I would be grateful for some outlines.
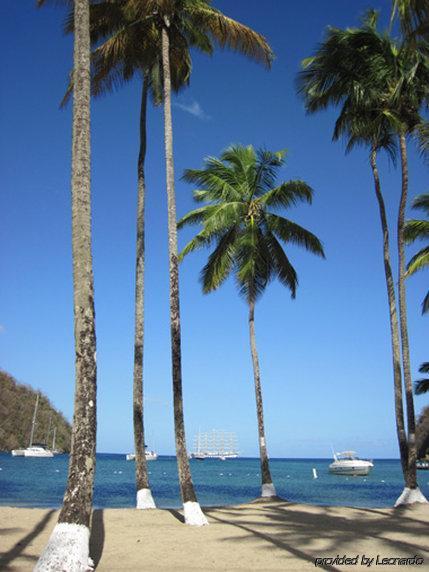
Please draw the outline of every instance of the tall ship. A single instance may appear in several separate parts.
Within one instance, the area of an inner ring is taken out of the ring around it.
[[[209,459],[218,459],[222,460],[239,458],[238,446],[236,434],[232,432],[228,432],[213,429],[212,431],[204,432],[199,431],[195,437],[193,450],[189,456],[192,459],[202,460]]]

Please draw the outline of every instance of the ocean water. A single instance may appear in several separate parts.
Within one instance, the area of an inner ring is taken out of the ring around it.
[[[294,502],[324,505],[335,505],[365,507],[390,507],[404,488],[399,460],[375,460],[375,467],[367,477],[349,477],[332,475],[327,471],[331,459],[270,459],[273,479],[279,496]],[[0,456],[0,505],[31,507],[60,507],[67,477],[68,455],[59,455],[51,459],[14,457],[3,452]],[[191,460],[191,470],[198,498],[202,506],[234,504],[250,501],[260,494],[260,468],[258,459],[241,458],[232,460]],[[98,454],[94,498],[95,508],[120,507],[133,507],[135,500],[134,462],[126,461],[124,455]],[[148,462],[152,490],[157,506],[173,508],[181,506],[175,457],[160,457],[155,461]],[[418,471],[419,484],[424,494],[429,498],[429,471]],[[317,469],[318,479],[313,479],[312,468]]]

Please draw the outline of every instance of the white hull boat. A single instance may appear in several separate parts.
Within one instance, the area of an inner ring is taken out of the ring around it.
[[[223,461],[230,459],[235,459],[239,457],[239,454],[237,448],[237,439],[235,434],[222,431],[212,430],[211,432],[203,433],[199,431],[194,440],[194,450],[188,455],[190,459],[200,460],[213,459],[219,459]]]
[[[24,450],[24,457],[29,457],[50,458],[54,456],[54,454],[51,450],[47,449],[44,445],[40,444],[36,444],[31,446]]]
[[[355,452],[351,451],[347,451],[340,453],[334,453],[334,461],[329,466],[329,472],[336,475],[357,476],[367,476],[374,466],[373,462],[368,460],[360,459],[357,457]]]
[[[146,461],[150,461],[157,460],[158,456],[156,452],[151,450],[145,449],[145,453]],[[134,453],[128,453],[130,454],[126,454],[126,460],[129,461],[134,461],[136,457]]]
[[[48,449],[46,445],[41,443],[33,443],[33,441],[35,430],[37,413],[39,401],[39,394],[37,394],[36,400],[31,429],[30,442],[28,447],[24,449],[15,449],[11,451],[12,456],[34,457],[43,458],[51,458],[54,456],[55,446],[56,426],[54,429],[54,432],[52,450]],[[49,435],[49,429],[48,431],[48,437]]]

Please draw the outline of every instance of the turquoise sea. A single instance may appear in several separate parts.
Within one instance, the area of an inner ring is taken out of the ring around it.
[[[375,467],[368,477],[349,477],[330,475],[327,470],[331,459],[270,459],[272,474],[279,496],[294,502],[328,505],[367,507],[387,507],[392,505],[401,492],[403,487],[400,464],[398,460],[375,460]],[[68,455],[61,455],[45,459],[14,457],[3,452],[0,456],[0,505],[34,507],[58,507],[61,503],[67,476]],[[231,460],[191,460],[191,468],[194,482],[199,500],[202,505],[221,505],[241,503],[251,500],[258,496],[260,489],[260,477],[259,460],[251,457]],[[109,454],[98,454],[94,498],[95,508],[117,507],[133,507],[135,501],[134,462],[126,461],[125,455]],[[152,490],[157,506],[171,508],[181,506],[175,457],[160,457],[148,463]],[[419,484],[424,494],[429,498],[429,471],[419,471]],[[318,479],[313,479],[312,468],[317,469]]]

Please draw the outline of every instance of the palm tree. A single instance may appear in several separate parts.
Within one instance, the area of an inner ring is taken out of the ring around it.
[[[75,87],[73,101],[72,170],[72,239],[76,384],[71,448],[68,478],[63,504],[57,523],[35,569],[42,572],[62,570],[76,572],[88,569],[92,564],[89,558],[89,530],[92,505],[96,444],[96,347],[93,279],[91,245],[90,144],[90,63],[89,0],[74,0],[74,24],[75,28],[73,82]],[[39,0],[40,6],[45,0]]]
[[[429,392],[429,378],[419,380],[415,381],[415,393],[418,395]],[[420,366],[419,371],[421,373],[429,373],[429,362],[425,362]]]
[[[253,147],[233,146],[224,151],[220,158],[207,158],[203,170],[186,170],[184,178],[187,182],[198,185],[198,190],[194,191],[194,200],[206,204],[190,212],[179,221],[178,228],[193,224],[201,224],[203,228],[183,249],[180,258],[197,249],[209,247],[214,243],[215,247],[201,273],[203,293],[208,293],[219,288],[231,274],[235,276],[240,295],[247,301],[249,311],[248,320],[256,402],[262,482],[261,497],[274,497],[276,493],[270,472],[265,433],[259,360],[256,346],[254,318],[256,302],[272,279],[277,277],[282,284],[290,290],[292,298],[295,297],[298,280],[296,273],[280,242],[296,244],[317,255],[324,257],[323,249],[319,240],[310,232],[273,211],[291,206],[300,201],[311,203],[313,191],[304,181],[288,181],[276,186],[276,173],[283,164],[285,152],[255,151]]]
[[[178,260],[175,193],[174,186],[174,168],[172,134],[171,94],[172,86],[172,56],[176,51],[194,47],[209,53],[213,50],[213,41],[222,47],[228,47],[269,66],[272,59],[272,52],[264,38],[249,28],[227,17],[211,6],[209,0],[125,0],[124,7],[133,26],[138,26],[144,36],[152,37],[155,29],[161,38],[159,54],[162,66],[166,168],[168,213],[168,231],[170,287],[170,314],[175,435],[180,487],[184,506],[185,523],[193,525],[208,524],[197,501],[192,481],[186,447],[183,410],[181,356],[181,337],[179,295]]]
[[[150,488],[145,449],[143,403],[143,353],[144,331],[144,277],[145,223],[144,218],[146,188],[145,179],[145,162],[147,143],[146,119],[148,94],[156,106],[162,102],[162,72],[159,54],[160,50],[160,35],[154,26],[149,30],[143,29],[130,18],[130,14],[126,9],[127,0],[121,0],[113,4],[109,2],[102,2],[92,5],[90,10],[92,54],[92,94],[97,97],[113,90],[128,82],[137,74],[142,81],[139,128],[140,141],[137,165],[137,210],[136,235],[135,292],[134,370],[133,375],[133,420],[135,451],[136,489],[136,508],[141,509],[156,508]],[[191,69],[190,55],[186,46],[173,51],[171,64],[173,89],[177,92],[188,83]],[[70,15],[66,28],[68,32],[73,32],[73,20]],[[72,89],[70,85],[63,103],[65,103]]]
[[[405,223],[404,236],[406,243],[412,243],[419,239],[429,238],[429,220],[417,220],[409,220]],[[410,276],[418,271],[429,267],[429,246],[424,247],[412,257],[407,266],[407,275]],[[429,216],[429,194],[424,194],[415,198],[412,204],[413,208],[421,210]],[[428,291],[422,303],[422,312],[423,314],[429,311],[429,291]]]
[[[413,49],[408,44],[398,45],[386,34],[379,34],[376,28],[377,16],[373,10],[368,15],[362,28],[342,30],[331,28],[315,56],[307,59],[304,63],[305,68],[300,77],[300,90],[304,95],[308,112],[314,113],[331,105],[342,106],[333,136],[348,135],[350,150],[356,143],[370,146],[370,160],[380,214],[383,237],[383,255],[389,307],[394,379],[396,423],[400,453],[406,487],[397,504],[424,499],[417,486],[415,463],[416,456],[414,407],[410,367],[404,282],[405,274],[404,251],[404,217],[408,188],[408,173],[406,139],[421,128],[420,109],[427,95],[428,65],[422,53]],[[377,151],[384,148],[394,157],[394,140],[399,140],[402,174],[401,196],[397,223],[398,265],[399,333],[394,284],[390,260],[388,225],[376,162]],[[406,400],[408,439],[405,430],[403,407],[401,360],[401,350]]]

